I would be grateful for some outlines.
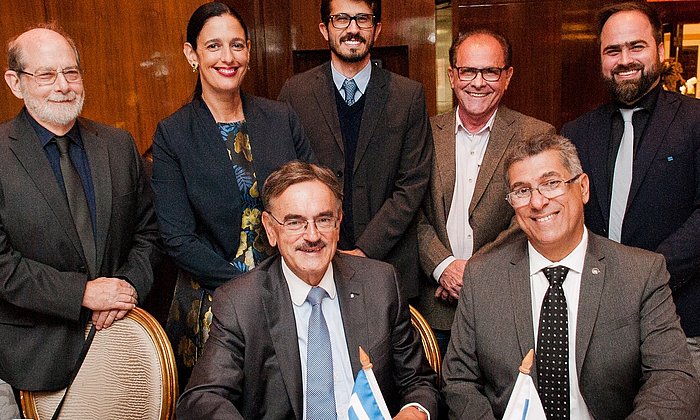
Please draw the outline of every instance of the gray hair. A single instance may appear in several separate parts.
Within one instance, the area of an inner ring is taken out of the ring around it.
[[[504,162],[504,178],[506,183],[506,187],[510,189],[510,182],[508,172],[511,166],[516,163],[547,151],[555,151],[559,153],[560,159],[562,164],[573,176],[583,172],[576,148],[570,140],[562,136],[554,134],[542,134],[530,138],[518,141],[509,151],[506,156]]]

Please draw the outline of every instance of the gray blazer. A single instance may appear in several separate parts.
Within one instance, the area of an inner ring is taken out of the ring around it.
[[[432,140],[422,84],[374,66],[365,94],[366,96],[355,157],[353,177],[353,217],[356,245],[370,257],[392,263],[399,272],[403,293],[409,298],[418,295],[418,278],[420,273],[414,217],[421,204],[428,185],[432,152]],[[293,77],[286,82],[278,99],[289,102],[299,116],[316,157],[320,163],[331,168],[343,185],[345,163],[343,140],[338,117],[335,96],[336,88],[333,83],[330,63],[325,64]]]
[[[154,244],[158,234],[152,203],[152,193],[144,177],[142,161],[132,138],[127,132],[84,119],[78,121],[94,184],[96,204],[96,227],[97,273],[89,273],[78,235],[72,220],[65,195],[61,190],[35,132],[23,111],[18,117],[0,125],[0,338],[0,377],[17,388],[28,390],[51,390],[65,387],[84,341],[83,326],[88,314],[81,304],[87,280],[102,276],[124,277],[136,288],[141,302],[147,296],[153,281],[152,264],[155,254]]]
[[[700,386],[692,364],[667,283],[669,277],[662,255],[622,245],[590,233],[582,276],[576,330],[576,368],[580,389],[586,404],[595,419],[646,418],[693,419],[700,409]],[[452,418],[501,418],[504,412],[518,373],[518,368],[526,353],[535,346],[532,317],[527,241],[522,239],[501,246],[489,253],[474,258],[467,266],[444,368],[445,386],[443,390]],[[531,375],[537,384],[536,366]]]
[[[449,303],[433,297],[438,284],[432,277],[432,273],[439,263],[452,254],[446,226],[454,192],[456,173],[455,142],[455,110],[432,118],[431,122],[434,144],[434,154],[429,191],[425,198],[423,208],[419,215],[418,236],[420,261],[426,276],[422,282],[417,307],[433,328],[447,330],[451,328],[457,303]],[[500,106],[496,115],[485,154],[476,181],[474,194],[469,207],[469,222],[474,231],[474,254],[484,252],[518,233],[520,229],[513,217],[513,209],[504,199],[508,191],[504,181],[503,159],[509,148],[517,141],[546,133],[556,133],[552,125],[514,111],[504,106]]]
[[[303,417],[303,399],[301,369],[295,318],[290,295],[281,267],[281,256],[275,256],[264,261],[254,270],[218,288],[213,300],[213,326],[203,354],[195,367],[187,388],[178,403],[178,419],[286,419]],[[354,376],[361,368],[357,346],[368,350],[376,378],[390,410],[394,414],[407,402],[417,402],[430,411],[432,418],[436,418],[438,393],[434,386],[435,375],[426,362],[418,335],[411,325],[408,306],[399,293],[395,270],[387,264],[369,259],[339,254],[333,259],[334,277]]]

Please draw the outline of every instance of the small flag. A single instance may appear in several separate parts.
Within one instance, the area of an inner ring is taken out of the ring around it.
[[[523,360],[519,369],[519,373],[513,390],[506,408],[503,420],[546,420],[546,416],[536,388],[530,375],[530,371],[534,360],[534,351],[532,348]]]
[[[390,420],[391,417],[382,394],[372,370],[372,365],[368,356],[360,346],[359,350],[362,367],[356,378],[350,400],[348,411],[348,416],[349,420]]]

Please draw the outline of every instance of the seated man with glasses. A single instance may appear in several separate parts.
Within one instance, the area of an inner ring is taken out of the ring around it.
[[[584,225],[583,207],[589,198],[589,178],[582,170],[574,145],[562,136],[543,135],[516,143],[505,158],[505,177],[509,192],[505,198],[515,210],[517,221],[527,237],[504,244],[487,253],[474,257],[467,266],[444,368],[444,395],[452,418],[503,418],[523,359],[532,348],[536,351],[536,365],[531,375],[548,419],[620,419],[629,417],[675,419],[693,419],[700,410],[700,389],[667,283],[669,276],[662,255],[625,246],[589,232]]]
[[[213,322],[209,338],[185,391],[178,403],[178,419],[229,419],[233,418],[312,419],[346,418],[355,375],[361,370],[358,350],[359,346],[367,351],[372,361],[374,373],[391,413],[399,418],[437,418],[437,391],[434,386],[435,375],[426,362],[419,339],[412,326],[406,300],[400,293],[396,272],[390,265],[374,260],[336,253],[342,210],[342,190],[332,170],[296,161],[284,165],[268,177],[263,190],[264,211],[262,220],[271,245],[277,246],[280,255],[268,259],[250,272],[219,287],[213,300]]]

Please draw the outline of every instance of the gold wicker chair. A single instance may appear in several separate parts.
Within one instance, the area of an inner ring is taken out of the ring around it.
[[[430,365],[437,374],[437,386],[440,387],[441,383],[441,363],[442,361],[436,337],[432,329],[424,318],[417,309],[410,305],[411,320],[412,324],[419,333],[423,346],[426,357]]]
[[[106,329],[96,332],[94,340],[76,377],[68,392],[59,419],[120,419],[169,420],[173,418],[178,390],[177,374],[173,352],[165,333],[156,320],[143,309],[135,308],[128,313],[126,317]],[[22,408],[25,417],[40,420],[50,419],[64,394],[64,390],[50,392],[21,392]]]

